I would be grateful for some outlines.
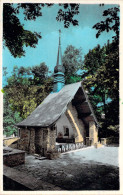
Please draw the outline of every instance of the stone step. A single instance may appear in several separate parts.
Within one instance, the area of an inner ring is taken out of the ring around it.
[[[19,190],[24,191],[22,190],[40,191],[44,190],[45,192],[46,190],[53,191],[59,191],[63,190],[59,187],[50,183],[40,180],[40,178],[35,178],[33,175],[25,173],[24,171],[20,171],[13,168],[7,167],[8,166],[3,166],[3,171],[4,181],[2,182],[6,182],[4,184],[4,186],[7,186],[7,184],[9,188],[13,187],[12,191],[13,190],[17,190],[17,191]],[[8,189],[3,189],[6,190]]]

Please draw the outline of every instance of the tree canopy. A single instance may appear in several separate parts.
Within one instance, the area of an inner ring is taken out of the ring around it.
[[[19,67],[15,66],[12,73],[12,76],[8,78],[8,83],[4,89],[5,93],[6,93],[8,98],[7,99],[10,105],[11,105],[11,109],[14,111],[18,111],[19,112],[21,117],[24,118],[25,118],[40,104],[43,100],[52,90],[53,80],[51,76],[48,76],[48,67],[44,64],[46,63],[41,63],[39,66],[37,65],[31,68],[31,67],[26,68],[22,67],[18,68]]]
[[[20,10],[23,10],[24,20],[36,20],[37,17],[41,17],[42,15],[42,8],[45,7],[49,7],[49,8],[54,5],[53,4],[41,3],[19,3],[15,5],[11,3],[4,3],[3,6],[3,34],[4,46],[6,46],[14,57],[20,57],[25,55],[25,53],[24,46],[28,47],[29,46],[35,48],[38,43],[38,41],[42,36],[41,37],[41,32],[33,32],[24,29],[24,25],[22,24],[21,23],[18,17],[18,15],[20,12]],[[63,21],[64,23],[64,27],[67,28],[71,25],[69,24],[75,25],[73,26],[78,25],[78,21],[74,19],[74,16],[78,14],[79,12],[79,5],[77,4],[59,4],[59,8],[57,16],[56,15],[56,20],[60,22]]]
[[[101,33],[105,31],[108,32],[111,30],[113,30],[115,32],[115,36],[113,36],[114,41],[118,41],[119,43],[119,27],[120,23],[119,12],[120,11],[119,7],[115,7],[108,9],[103,12],[103,16],[107,18],[105,20],[98,23],[93,26],[93,28],[94,28],[99,31],[97,32],[96,37],[98,38],[101,34]]]
[[[66,49],[63,56],[63,65],[65,68],[65,79],[67,84],[75,81],[75,82],[80,81],[78,80],[82,78],[78,76],[77,71],[81,70],[83,65],[82,58],[82,49],[80,48],[78,49],[71,45],[69,45]]]
[[[96,36],[99,37],[103,31],[108,31],[113,30],[115,34],[111,43],[108,42],[101,48],[99,44],[85,55],[84,64],[82,61],[82,48],[78,49],[71,45],[67,47],[63,56],[63,63],[65,70],[66,84],[76,82],[84,79],[84,85],[88,92],[89,98],[99,121],[102,126],[99,131],[102,136],[109,136],[115,132],[118,136],[119,112],[119,22],[119,8],[115,7],[104,11],[103,15],[106,19],[92,26],[98,31]],[[6,129],[10,124],[12,133],[13,124],[21,118],[26,118],[43,100],[52,90],[53,84],[53,80],[52,76],[48,76],[48,67],[44,62],[31,68],[19,67],[15,66],[12,75],[8,80],[8,84],[4,89],[6,97],[4,116],[4,125]],[[16,8],[11,4],[4,4],[4,34],[3,32],[4,43],[9,49],[11,53],[15,57],[22,57],[25,53],[23,45],[35,47],[41,35],[36,32],[31,32],[24,29],[17,16],[17,15],[22,8],[25,16],[25,20],[36,20],[37,17],[42,16],[42,12],[41,11],[44,6],[54,6],[51,4],[17,4]],[[78,25],[78,21],[74,19],[74,15],[79,14],[79,4],[59,4],[61,7],[56,18],[59,21],[63,21],[66,29],[71,25]],[[78,75],[77,71],[85,69],[85,73]],[[105,115],[105,119],[100,118],[103,112]],[[4,75],[8,74],[6,68],[4,68]],[[10,31],[6,32],[9,27]],[[13,34],[13,37],[10,35]]]
[[[104,11],[103,16],[107,16],[105,21],[101,21],[101,22],[94,25],[93,28],[96,28],[98,31],[96,36],[97,38],[102,35],[100,34],[104,31],[108,31],[113,30],[115,34],[113,37],[113,39],[112,43],[108,43],[101,48],[98,46],[91,50],[89,52],[85,57],[84,66],[86,73],[82,76],[85,77],[86,75],[85,85],[88,89],[90,94],[89,96],[90,98],[97,116],[102,125],[102,129],[103,131],[104,132],[100,131],[101,132],[103,136],[111,135],[110,133],[113,131],[118,133],[119,117],[119,8],[114,7],[114,8],[109,9]],[[105,119],[101,119],[101,113],[105,113]],[[110,98],[111,102],[109,104],[108,100]]]
[[[3,119],[4,133],[5,135],[10,136],[14,133],[16,133],[17,136],[17,127],[14,125],[22,120],[22,119],[19,114],[20,113],[16,111],[12,111],[11,107],[11,103],[10,105],[8,101],[7,94],[5,93],[4,92],[3,99],[4,97],[3,101],[4,105],[2,106],[4,106],[3,113]]]

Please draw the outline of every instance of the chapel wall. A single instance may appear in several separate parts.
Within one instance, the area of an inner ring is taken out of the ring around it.
[[[96,126],[94,121],[89,121],[89,140],[91,140],[91,145],[93,145],[98,142],[98,130]]]
[[[29,129],[25,127],[21,128],[20,129],[20,140],[18,140],[18,149],[23,150],[30,153],[30,154],[34,154],[35,152],[35,143],[34,145],[35,137],[35,130],[33,128]]]
[[[29,130],[25,127],[21,128],[20,129],[20,140],[18,142],[18,149],[23,150],[29,152]]]
[[[69,139],[70,137],[71,139],[74,134],[73,128],[66,115],[67,114],[63,114],[56,123],[56,137],[59,137],[59,134],[62,134],[63,138],[68,138],[68,136],[65,136],[64,133],[64,127],[70,128],[69,129]]]
[[[69,103],[68,108],[66,113],[68,120],[69,118],[69,122],[70,122],[72,127],[74,131],[75,136],[75,140],[76,144],[78,142],[83,142],[85,145],[85,127],[81,119],[78,118],[78,114],[76,110],[75,106],[72,105],[72,103]]]
[[[49,126],[48,130],[47,143],[47,151],[52,150],[52,151],[55,150],[56,144],[55,146],[56,142],[56,129],[54,128],[55,129],[51,129]]]

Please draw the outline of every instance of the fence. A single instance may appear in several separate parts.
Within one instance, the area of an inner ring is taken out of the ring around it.
[[[84,147],[84,145],[81,141],[81,143],[68,143],[60,144],[56,145],[56,149],[57,151],[62,153],[63,152],[67,152],[67,151],[79,149]]]

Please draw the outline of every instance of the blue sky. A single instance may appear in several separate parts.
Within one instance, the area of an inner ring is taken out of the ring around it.
[[[110,42],[112,40],[113,32],[106,33],[106,32],[102,33],[100,37],[97,40],[96,35],[97,30],[93,29],[92,30],[93,25],[100,21],[104,19],[102,16],[104,10],[116,6],[114,5],[105,5],[100,7],[98,4],[87,4],[81,4],[80,7],[80,11],[79,15],[74,17],[79,20],[79,26],[75,27],[71,25],[68,29],[65,29],[62,22],[61,23],[56,21],[56,17],[58,9],[58,5],[54,5],[53,7],[49,8],[43,8],[42,10],[43,16],[36,19],[36,21],[24,21],[24,17],[22,11],[18,16],[25,29],[38,32],[41,32],[42,39],[40,39],[36,48],[25,47],[26,51],[26,53],[24,57],[18,58],[14,58],[10,53],[8,49],[9,48],[4,48],[3,51],[3,67],[7,67],[8,72],[9,72],[8,76],[10,76],[14,66],[16,65],[19,67],[23,66],[26,67],[31,66],[38,65],[42,62],[45,62],[47,66],[48,66],[50,71],[54,71],[53,70],[56,64],[57,55],[58,47],[58,37],[59,35],[58,30],[61,29],[62,33],[61,35],[62,53],[63,54],[65,50],[68,45],[72,45],[76,47],[76,48],[80,48],[81,46],[83,55],[82,57],[84,61],[84,55],[88,53],[89,49],[92,49],[99,44],[102,46],[106,43],[109,38]],[[5,82],[5,78],[3,79],[4,81],[2,82]]]

